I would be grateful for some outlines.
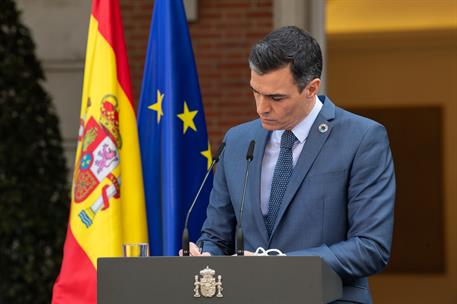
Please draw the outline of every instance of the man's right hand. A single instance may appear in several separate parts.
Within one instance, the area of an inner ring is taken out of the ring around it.
[[[210,256],[212,255],[208,252],[200,252],[200,248],[195,244],[196,243],[190,242],[189,251],[189,255],[192,256]],[[183,256],[183,251],[182,248],[179,252],[179,256]]]

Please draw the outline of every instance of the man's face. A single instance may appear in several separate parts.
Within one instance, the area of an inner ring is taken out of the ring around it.
[[[311,110],[314,105],[315,95],[319,86],[319,80],[317,80],[317,89],[312,86],[316,81],[313,81],[300,93],[291,73],[289,65],[277,70],[261,75],[257,74],[255,71],[251,70],[251,76],[250,85],[255,98],[257,112],[260,118],[263,128],[270,130],[289,130],[296,126]]]

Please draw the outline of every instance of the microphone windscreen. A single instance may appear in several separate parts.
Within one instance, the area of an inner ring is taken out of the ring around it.
[[[225,142],[222,142],[218,149],[214,158],[214,161],[217,163],[220,159],[220,157],[225,148]]]
[[[246,158],[248,161],[252,161],[253,160],[253,156],[255,145],[255,140],[252,140],[249,145],[247,153]]]

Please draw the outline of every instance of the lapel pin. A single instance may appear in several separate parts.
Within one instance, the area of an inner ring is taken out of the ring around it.
[[[321,133],[324,133],[328,131],[328,125],[324,123],[320,124],[318,128]]]

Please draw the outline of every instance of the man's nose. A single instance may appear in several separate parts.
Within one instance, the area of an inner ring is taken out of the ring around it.
[[[260,95],[260,96],[257,97],[256,102],[256,106],[258,115],[267,114],[270,110],[270,106],[269,102],[265,96]]]

